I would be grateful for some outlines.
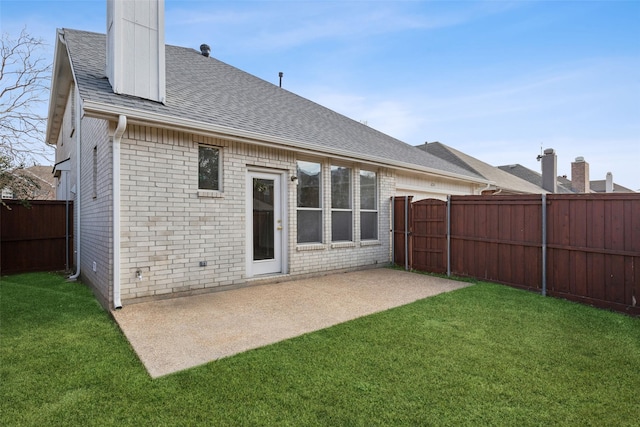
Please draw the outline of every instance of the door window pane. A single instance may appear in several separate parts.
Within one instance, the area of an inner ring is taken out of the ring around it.
[[[266,179],[253,178],[253,243],[254,261],[270,259],[274,259],[274,181]]]

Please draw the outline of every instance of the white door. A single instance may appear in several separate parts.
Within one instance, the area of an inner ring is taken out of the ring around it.
[[[281,175],[265,172],[249,171],[247,181],[247,271],[247,277],[259,275],[283,273],[283,241],[284,227],[281,188],[282,181]]]

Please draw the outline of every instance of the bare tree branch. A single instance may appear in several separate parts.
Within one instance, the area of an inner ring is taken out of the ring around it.
[[[46,123],[46,102],[48,98],[51,66],[42,55],[45,45],[44,41],[30,36],[24,28],[16,39],[6,32],[0,39],[0,156],[9,162],[7,169],[0,169],[1,173],[14,167],[46,161],[54,149],[44,143]]]

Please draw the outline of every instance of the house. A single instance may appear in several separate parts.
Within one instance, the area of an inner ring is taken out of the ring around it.
[[[54,181],[50,166],[34,165],[34,166],[23,168],[17,168],[7,172],[3,179],[2,194],[2,199],[12,199],[16,198],[30,200],[55,200],[55,190]]]
[[[548,193],[539,184],[535,184],[509,173],[444,144],[439,142],[428,142],[417,147],[433,155],[458,166],[470,172],[477,174],[492,182],[487,188],[483,189],[482,194],[488,195],[493,194],[535,194]]]
[[[448,194],[479,194],[489,183],[484,177],[409,145],[211,57],[206,44],[199,50],[164,44],[163,2],[107,2],[107,35],[61,28],[57,31],[46,142],[56,146],[57,163],[67,166],[69,196],[74,202],[76,255],[74,276],[91,286],[102,305],[118,308],[127,303],[194,294],[337,271],[385,265],[390,261],[390,196],[407,194],[444,199]]]

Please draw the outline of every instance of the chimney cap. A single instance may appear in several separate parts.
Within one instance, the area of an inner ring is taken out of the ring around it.
[[[579,156],[575,158],[575,162],[583,162],[585,161],[584,157],[580,156]]]
[[[201,54],[206,57],[209,57],[211,49],[209,45],[205,44],[201,44],[200,47]]]
[[[548,148],[544,150],[544,153],[545,155],[550,154],[555,154],[555,152],[553,148]]]

